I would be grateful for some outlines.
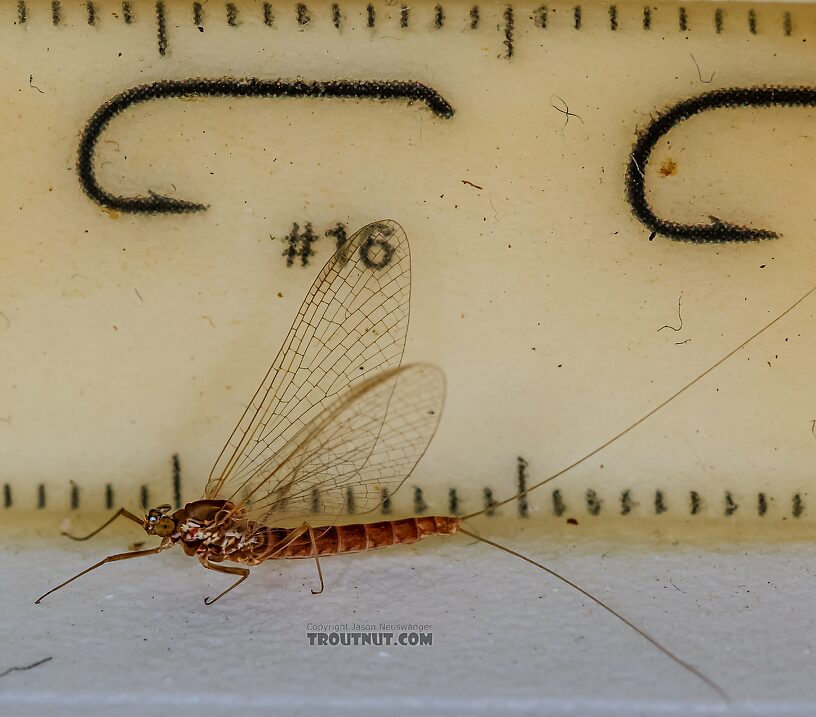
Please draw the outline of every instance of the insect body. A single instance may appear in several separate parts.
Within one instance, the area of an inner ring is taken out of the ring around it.
[[[302,559],[356,552],[412,543],[431,535],[447,535],[455,533],[459,525],[459,519],[451,516],[426,516],[387,521],[311,527],[308,523],[298,528],[278,528],[258,524],[248,518],[241,507],[225,500],[198,500],[190,503],[169,515],[170,506],[166,505],[150,510],[143,523],[146,533],[162,537],[161,550],[179,544],[188,556],[197,556],[206,568],[220,570],[212,564],[227,561],[254,566],[271,559]],[[237,586],[248,574],[248,570],[237,569],[243,577],[230,588]],[[207,599],[208,605],[215,601]]]
[[[166,547],[179,543],[187,555],[198,555],[202,561],[218,562],[229,560],[249,565],[256,565],[269,559],[297,559],[364,551],[415,542],[430,535],[455,533],[458,526],[458,519],[446,516],[429,516],[387,521],[314,527],[314,541],[298,528],[277,528],[257,525],[243,517],[239,508],[226,501],[194,501],[169,517],[175,528],[164,540]]]
[[[150,510],[143,519],[122,508],[87,540],[120,516],[140,524],[148,534],[163,538],[158,547],[110,556],[47,592],[40,599],[105,563],[155,554],[178,544],[206,568],[238,576],[236,582],[207,604],[214,602],[246,579],[250,567],[270,559],[309,558],[316,560],[321,592],[324,587],[319,557],[412,543],[427,536],[456,533],[460,520],[447,515],[344,525],[334,523],[351,498],[359,513],[374,510],[403,483],[425,451],[436,430],[444,403],[445,381],[441,369],[424,363],[400,366],[408,327],[410,296],[410,252],[404,230],[393,221],[379,221],[364,227],[338,249],[314,282],[277,357],[214,465],[203,498],[173,512],[167,504]],[[328,524],[314,527],[306,520],[318,512],[331,518]]]

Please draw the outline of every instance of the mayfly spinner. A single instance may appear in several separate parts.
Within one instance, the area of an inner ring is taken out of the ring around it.
[[[267,560],[294,558],[315,560],[320,583],[314,595],[324,591],[320,557],[417,542],[426,536],[462,533],[521,558],[571,586],[631,628],[667,656],[724,696],[716,684],[595,596],[544,565],[461,527],[463,522],[489,509],[463,516],[431,516],[344,525],[335,522],[352,501],[358,513],[372,512],[404,483],[428,447],[440,419],[445,393],[445,378],[440,368],[425,364],[401,365],[409,319],[410,283],[410,253],[406,233],[395,221],[383,220],[362,228],[338,249],[315,280],[275,360],[215,462],[202,497],[173,512],[169,504],[150,509],[143,519],[123,508],[81,541],[93,536],[122,516],[162,539],[157,547],[109,556],[46,592],[41,599],[106,563],[156,554],[177,544],[211,570],[239,577],[233,584],[205,604],[212,604],[243,582],[250,574],[249,568]],[[760,330],[631,425],[562,470],[492,507],[513,501],[579,465],[625,435],[707,375],[816,291],[816,286]],[[312,526],[307,520],[317,513],[331,517],[326,525]]]
[[[319,557],[411,543],[430,535],[455,533],[460,522],[456,517],[434,516],[336,526],[335,522],[350,499],[360,513],[371,512],[400,487],[425,452],[439,422],[445,395],[445,378],[440,368],[425,364],[401,365],[408,325],[411,281],[409,244],[403,229],[394,221],[378,221],[363,228],[337,249],[315,280],[279,352],[216,461],[202,497],[173,512],[168,504],[150,509],[143,519],[123,508],[81,541],[92,537],[119,517],[127,518],[162,539],[157,547],[109,556],[45,593],[41,599],[106,563],[156,554],[179,543],[187,555],[196,556],[205,568],[239,577],[231,586],[205,604],[213,603],[248,578],[249,568],[221,565],[224,560],[250,567],[271,559],[310,558],[316,561],[321,593],[324,585]],[[313,526],[305,519],[318,513],[334,518],[327,525]]]

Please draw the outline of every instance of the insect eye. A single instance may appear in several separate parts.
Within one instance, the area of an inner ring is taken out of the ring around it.
[[[154,529],[155,534],[161,537],[168,537],[175,531],[175,522],[170,518],[164,517],[159,520]]]

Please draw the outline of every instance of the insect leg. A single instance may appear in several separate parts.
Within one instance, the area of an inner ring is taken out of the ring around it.
[[[214,598],[205,597],[204,602],[207,605],[211,605],[243,582],[250,575],[250,570],[246,568],[215,565],[205,559],[200,562],[204,567],[211,570],[223,573],[242,576],[237,581]]]
[[[161,545],[155,548],[118,554],[111,555],[77,574],[45,593],[36,600],[34,604],[39,604],[45,597],[67,585],[82,576],[98,568],[107,563],[117,561],[155,554],[163,550],[164,546]]]
[[[324,581],[320,564],[316,540],[312,526],[307,522],[295,529],[294,529],[279,543],[275,545],[275,550],[268,556],[271,557],[281,552],[308,531],[310,537],[312,549],[312,554],[316,562],[320,584],[320,589],[316,591],[312,588],[310,592],[314,595],[322,593],[324,588]]]
[[[324,589],[324,581],[318,553],[318,549],[312,526],[305,522],[304,525],[308,530],[311,542],[313,555],[315,559],[319,578],[320,580],[320,589],[316,591],[311,588],[311,594],[316,595],[322,593]]]
[[[76,537],[66,532],[62,532],[62,535],[74,540],[80,541],[89,539],[100,532],[118,518],[118,517],[123,516],[143,527],[143,520],[124,508],[120,508],[111,518],[98,528],[89,534],[83,537]]]

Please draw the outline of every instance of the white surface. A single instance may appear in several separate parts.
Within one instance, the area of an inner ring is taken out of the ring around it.
[[[207,572],[179,551],[105,567],[35,606],[32,601],[47,588],[109,552],[122,550],[133,537],[122,533],[81,544],[30,537],[0,551],[0,568],[4,577],[0,670],[52,656],[53,660],[27,672],[13,672],[0,680],[0,712],[11,715],[238,714],[622,714],[812,714],[816,707],[813,645],[816,633],[812,591],[816,560],[810,543],[764,546],[754,544],[712,549],[669,540],[644,544],[619,537],[602,540],[495,531],[483,522],[481,530],[546,562],[608,602],[721,685],[733,701],[729,704],[600,609],[532,567],[483,545],[469,545],[466,538],[428,540],[421,546],[325,560],[326,593],[313,597],[314,566],[304,561],[262,565],[245,584],[211,608],[201,600],[228,584],[226,577]],[[320,647],[307,644],[307,622],[431,622],[434,642],[430,647]],[[580,537],[585,527],[569,527]]]

